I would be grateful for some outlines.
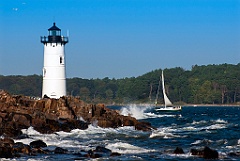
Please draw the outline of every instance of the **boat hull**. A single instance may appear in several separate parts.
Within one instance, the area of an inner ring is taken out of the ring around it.
[[[177,106],[175,107],[167,107],[157,108],[154,110],[159,111],[178,111],[182,110],[182,107],[181,106]]]

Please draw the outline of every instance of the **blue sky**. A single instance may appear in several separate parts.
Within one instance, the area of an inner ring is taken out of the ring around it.
[[[0,75],[23,75],[42,74],[43,60],[43,44],[40,43],[40,36],[48,36],[47,29],[51,27],[54,21],[62,31],[62,35],[66,36],[69,30],[69,42],[65,47],[67,78],[77,77],[90,79],[93,78],[102,78],[106,77],[113,78],[136,77],[156,69],[160,69],[179,67],[190,70],[192,65],[222,64],[223,63],[236,64],[240,62],[240,0],[0,0]]]

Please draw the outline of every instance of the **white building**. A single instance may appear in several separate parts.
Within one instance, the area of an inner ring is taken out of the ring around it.
[[[61,36],[61,29],[59,29],[54,22],[52,27],[48,29],[49,33],[49,35],[47,36],[41,37],[41,41],[44,45],[44,54],[43,75],[42,96],[42,97],[47,96],[51,98],[59,98],[66,95],[66,80],[65,59],[65,44],[68,43],[68,37],[65,37]]]

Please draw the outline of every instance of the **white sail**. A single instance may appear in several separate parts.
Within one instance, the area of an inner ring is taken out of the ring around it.
[[[167,106],[172,106],[172,103],[167,96],[165,90],[164,80],[163,71],[162,72],[162,87],[164,99],[165,104],[165,108]]]
[[[164,78],[163,71],[162,72],[162,89],[163,91],[164,105],[165,103],[164,108],[158,108],[155,110],[160,111],[178,111],[182,109],[182,107],[180,106],[173,106],[172,102],[170,101],[166,94],[164,82]],[[159,83],[160,85],[160,80]]]

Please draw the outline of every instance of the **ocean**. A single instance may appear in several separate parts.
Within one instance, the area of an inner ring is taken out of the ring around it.
[[[22,142],[28,144],[32,141],[40,139],[44,141],[48,146],[46,149],[52,150],[57,147],[61,147],[75,153],[79,153],[83,150],[87,150],[94,149],[98,146],[102,146],[111,150],[122,154],[121,156],[113,157],[104,157],[91,160],[123,160],[127,161],[144,160],[160,160],[175,161],[179,160],[190,161],[195,160],[200,161],[205,159],[189,154],[191,149],[200,149],[207,146],[218,151],[219,155],[219,160],[240,160],[240,157],[236,157],[228,155],[231,152],[240,152],[240,107],[227,106],[215,107],[203,107],[199,106],[195,107],[182,107],[182,111],[168,112],[156,111],[155,108],[149,105],[129,105],[125,106],[109,106],[109,108],[120,110],[121,114],[126,115],[130,114],[139,120],[150,122],[157,129],[150,132],[136,131],[134,127],[106,128],[101,128],[97,126],[97,123],[89,126],[88,130],[82,130],[76,129],[69,132],[57,132],[53,134],[40,134],[32,128],[22,130],[24,134],[28,134],[29,138],[18,140],[13,140],[16,142]],[[48,160],[80,160],[84,159],[72,154],[44,154],[42,155],[21,157],[9,160],[30,160],[28,161],[41,160],[43,161]],[[185,154],[172,154],[176,147],[181,147]]]

